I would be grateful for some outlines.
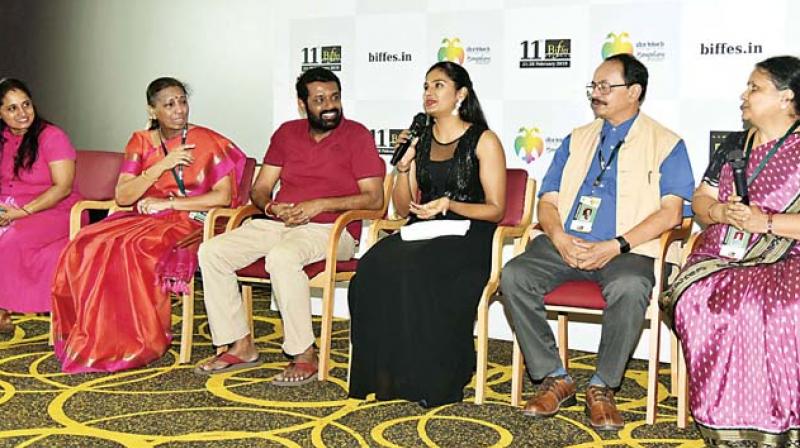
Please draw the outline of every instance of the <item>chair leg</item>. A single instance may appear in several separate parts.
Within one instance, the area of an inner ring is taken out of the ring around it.
[[[55,331],[53,323],[53,314],[51,311],[50,316],[49,332],[48,341],[48,346],[54,346],[54,331]]]
[[[488,311],[489,297],[485,289],[479,304],[477,314],[477,354],[475,386],[475,403],[480,405],[484,403],[487,384],[488,356]]]
[[[189,285],[189,292],[181,295],[182,305],[182,327],[180,348],[179,357],[179,363],[183,364],[188,363],[191,359],[193,333],[194,313],[194,280],[192,279]]]
[[[661,322],[660,315],[660,308],[651,306],[650,327],[648,372],[647,387],[646,424],[651,425],[655,423],[657,415],[658,374],[659,359],[660,331]]]
[[[353,346],[351,341],[349,344],[348,358],[347,377],[347,388],[349,391],[350,387],[350,377],[352,368],[353,352]],[[352,338],[348,340],[352,341]]]
[[[688,425],[689,414],[688,409],[688,375],[687,368],[682,348],[679,344],[677,348],[678,354],[677,366],[678,374],[678,391],[677,396],[678,400],[677,413],[677,426],[680,428],[686,428]]]
[[[564,369],[569,370],[568,339],[569,341],[568,332],[568,315],[565,313],[558,313],[558,346],[559,356],[561,359]]]
[[[519,407],[522,401],[524,366],[524,358],[519,344],[515,334],[513,336],[512,369],[511,400],[511,405],[515,407]]]
[[[335,281],[331,280],[326,282],[324,289],[323,287],[321,326],[319,350],[318,363],[318,381],[326,381],[328,377],[331,352],[332,319],[333,311],[333,297],[335,290]]]
[[[679,368],[678,364],[679,348],[678,346],[679,342],[676,337],[674,333],[670,332],[671,336],[670,341],[670,349],[671,353],[670,366],[670,373],[671,377],[670,386],[670,395],[674,396],[678,396],[678,372]]]
[[[243,307],[244,305],[246,316],[247,314],[251,338],[255,341],[254,328],[253,301],[252,286],[246,284],[242,284],[242,293]]]

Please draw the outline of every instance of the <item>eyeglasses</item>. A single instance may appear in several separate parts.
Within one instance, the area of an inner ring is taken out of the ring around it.
[[[605,95],[610,93],[613,88],[626,86],[625,87],[631,86],[629,83],[613,84],[609,84],[606,82],[594,83],[596,82],[592,82],[585,86],[586,90],[587,97],[591,98],[593,92],[596,88],[600,94]]]

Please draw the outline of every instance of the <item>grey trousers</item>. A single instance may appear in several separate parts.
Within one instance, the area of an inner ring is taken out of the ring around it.
[[[617,256],[601,269],[596,271],[587,271],[568,267],[547,235],[541,235],[530,242],[525,252],[508,262],[502,272],[501,284],[505,305],[511,317],[513,326],[525,358],[528,371],[534,380],[539,380],[563,366],[557,352],[556,341],[547,321],[544,300],[544,296],[566,281],[579,280],[596,281],[600,286],[607,305],[602,317],[601,338],[598,351],[597,374],[604,383],[613,388],[620,386],[629,357],[638,343],[654,284],[653,258],[630,253]]]

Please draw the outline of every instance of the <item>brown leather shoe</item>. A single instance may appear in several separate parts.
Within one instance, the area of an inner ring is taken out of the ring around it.
[[[572,406],[577,404],[575,383],[563,377],[546,377],[538,387],[536,395],[528,400],[523,410],[524,414],[538,418],[550,417],[554,415],[559,411],[561,406]]]
[[[614,396],[614,392],[611,388],[596,386],[589,386],[586,393],[586,412],[590,420],[590,425],[596,430],[611,431],[620,429],[624,426],[624,422],[616,407]]]

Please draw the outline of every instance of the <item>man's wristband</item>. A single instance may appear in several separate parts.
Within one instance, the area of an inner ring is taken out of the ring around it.
[[[617,240],[620,246],[620,252],[621,254],[630,252],[631,247],[628,241],[622,236],[617,236],[615,239]]]

